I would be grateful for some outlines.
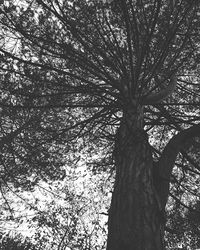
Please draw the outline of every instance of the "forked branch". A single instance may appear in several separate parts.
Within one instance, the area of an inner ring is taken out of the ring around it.
[[[143,101],[142,102],[143,105],[151,105],[157,103],[158,103],[164,99],[165,99],[171,94],[172,94],[175,89],[177,84],[177,80],[176,76],[173,76],[170,81],[170,82],[166,88],[164,88],[157,93],[153,93],[145,97]]]
[[[158,167],[157,169],[160,180],[160,184],[157,190],[160,198],[161,206],[164,210],[167,201],[169,190],[169,186],[171,174],[175,163],[176,158],[181,149],[186,148],[190,146],[195,137],[200,137],[200,124],[192,126],[188,129],[182,131],[173,137],[166,146],[158,162]]]

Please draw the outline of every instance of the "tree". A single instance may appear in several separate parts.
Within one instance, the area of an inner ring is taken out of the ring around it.
[[[110,149],[113,145],[113,155],[116,172],[115,182],[111,205],[109,212],[107,250],[119,250],[164,249],[165,209],[170,190],[170,182],[172,186],[172,196],[174,197],[173,185],[182,185],[180,178],[181,169],[185,170],[185,165],[181,162],[187,161],[187,174],[191,179],[199,176],[198,153],[200,128],[198,112],[199,98],[198,92],[200,88],[199,84],[198,59],[199,6],[198,1],[164,0],[145,1],[137,0],[91,1],[25,0],[19,5],[7,0],[1,8],[2,45],[0,50],[1,56],[1,113],[5,115],[1,143],[7,151],[3,152],[2,164],[8,165],[8,159],[14,159],[15,165],[27,158],[25,152],[31,157],[36,153],[38,165],[43,167],[40,173],[45,173],[48,165],[53,177],[55,169],[53,162],[60,164],[56,145],[72,143],[80,137],[98,142],[98,140],[107,140]],[[17,121],[4,111],[17,112],[20,117],[24,116],[24,122]],[[44,155],[37,155],[41,147],[51,160],[44,164],[40,161]],[[30,127],[30,120],[35,122],[36,126]],[[27,160],[25,169],[27,170],[31,160]],[[161,143],[155,140],[161,135]],[[174,178],[170,178],[175,170]],[[7,178],[5,182],[14,180]],[[34,173],[38,169],[33,167]]]

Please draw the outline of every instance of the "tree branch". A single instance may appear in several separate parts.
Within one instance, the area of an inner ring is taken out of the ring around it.
[[[165,88],[161,90],[161,91],[157,93],[153,93],[145,97],[142,102],[143,105],[149,105],[153,104],[158,103],[164,99],[165,99],[175,90],[177,83],[177,78],[174,76],[173,76],[170,81],[169,85]]]
[[[161,203],[161,207],[164,209],[166,204],[169,192],[169,188],[170,178],[175,162],[177,156],[181,149],[190,146],[194,137],[200,137],[200,124],[198,124],[180,132],[172,138],[166,146],[158,162],[158,169],[157,167],[158,174],[160,181],[159,185],[157,188]]]

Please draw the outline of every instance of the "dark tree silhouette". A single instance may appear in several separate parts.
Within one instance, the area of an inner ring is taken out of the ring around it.
[[[198,178],[199,172],[199,137],[200,133],[199,116],[200,90],[198,69],[199,47],[199,2],[194,0],[161,0],[147,1],[137,0],[89,1],[27,0],[19,5],[7,0],[7,5],[1,7],[1,74],[1,145],[2,178],[6,182],[36,172],[42,178],[52,176],[59,178],[62,174],[57,170],[61,163],[56,143],[73,143],[77,138],[89,135],[94,142],[103,138],[114,142],[113,153],[116,171],[116,179],[109,213],[107,250],[147,250],[164,249],[165,209],[171,186],[171,196],[179,199],[179,193],[175,197],[173,187],[184,185],[181,171],[194,178]],[[24,175],[20,175],[20,168],[24,169]]]

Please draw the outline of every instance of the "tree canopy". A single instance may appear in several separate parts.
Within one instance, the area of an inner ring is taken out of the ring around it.
[[[165,147],[172,137],[186,129],[199,125],[200,86],[199,55],[200,10],[198,0],[156,0],[152,1],[132,0],[97,1],[89,0],[78,1],[50,0],[26,0],[15,2],[8,0],[0,4],[0,112],[1,116],[0,123],[1,166],[0,179],[1,187],[7,187],[11,184],[30,191],[39,180],[56,180],[65,178],[65,165],[76,158],[78,151],[85,149],[85,145],[92,145],[87,150],[88,154],[101,149],[102,155],[87,166],[94,172],[109,172],[114,173],[112,152],[116,141],[116,133],[125,110],[138,102],[144,111],[144,129],[148,134],[154,160],[156,164]],[[199,175],[200,171],[199,160],[200,138],[197,136],[185,142],[178,155],[170,181],[170,197],[168,201],[169,218],[167,227],[173,231],[173,224],[170,219],[178,202],[183,210],[189,207],[193,211],[199,198]],[[193,215],[188,212],[188,218]]]

